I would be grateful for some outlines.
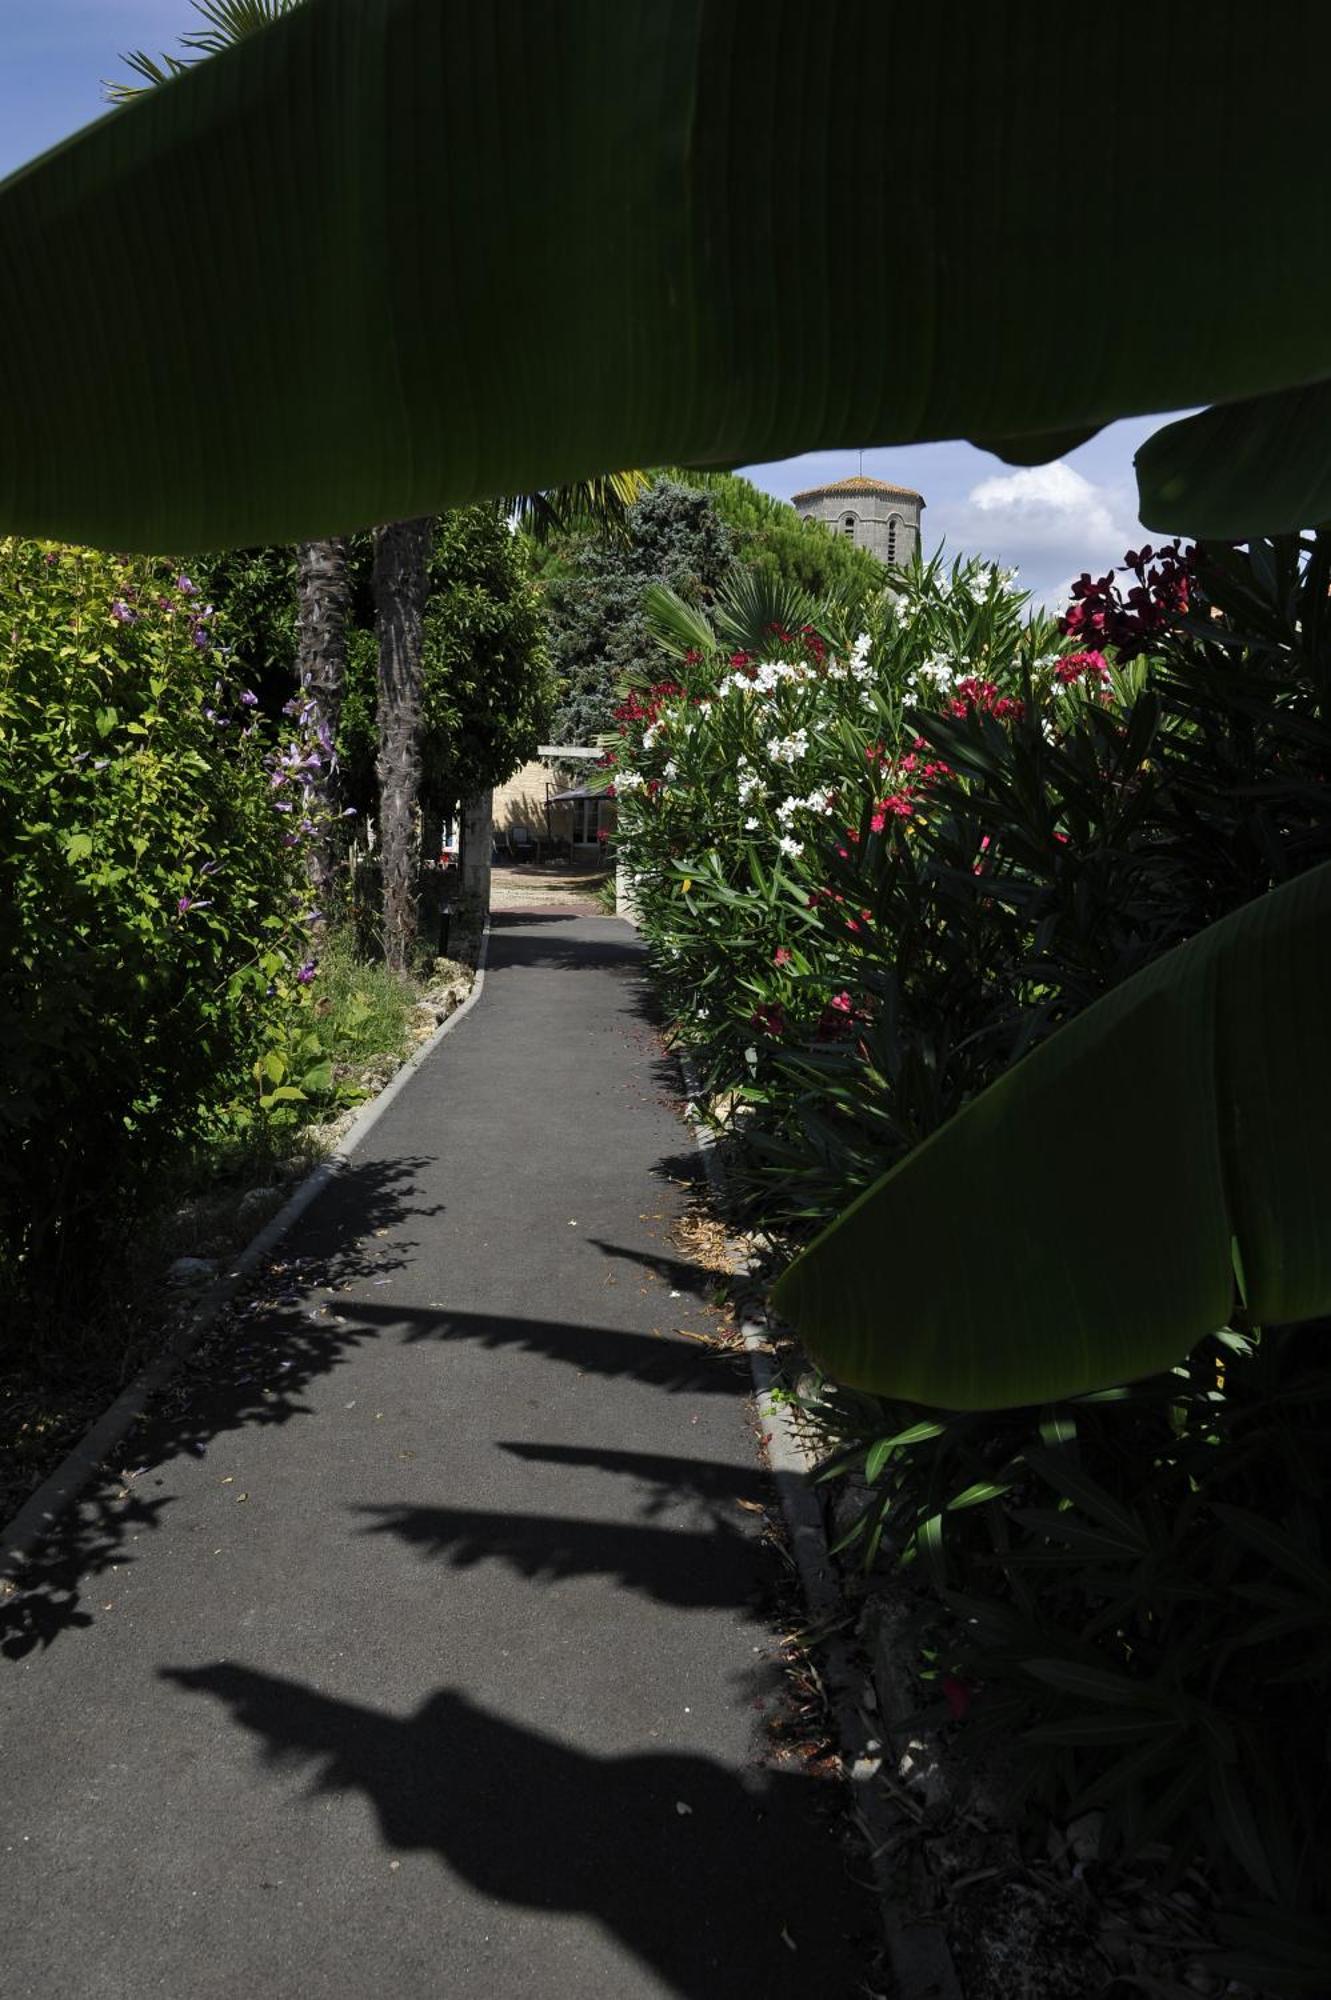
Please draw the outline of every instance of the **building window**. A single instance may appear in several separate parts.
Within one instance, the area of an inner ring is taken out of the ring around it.
[[[856,524],[856,517],[852,514],[848,514],[843,517],[841,525],[843,534],[850,538],[854,539]]]
[[[887,544],[887,560],[889,564],[893,564],[897,561],[898,547],[898,530],[901,525],[900,518],[894,515],[890,517],[888,529]]]

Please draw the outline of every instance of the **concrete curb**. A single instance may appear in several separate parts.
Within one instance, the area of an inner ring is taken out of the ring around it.
[[[863,1677],[852,1667],[846,1642],[836,1628],[846,1610],[826,1534],[821,1506],[809,1480],[814,1464],[785,1401],[775,1396],[777,1373],[767,1333],[745,1305],[740,1308],[741,1335],[748,1354],[773,1477],[813,1628],[827,1628],[819,1640],[822,1678],[836,1722],[855,1807],[864,1831],[883,1918],[893,1985],[892,2000],[965,2000],[946,1940],[939,1927],[914,1922],[899,1903],[896,1886],[882,1857],[901,1828],[901,1817],[879,1780],[884,1755],[880,1721],[862,1706]],[[702,1100],[699,1080],[686,1054],[677,1056],[687,1096],[686,1117],[714,1192],[725,1194],[725,1171],[714,1136],[695,1108]],[[749,1266],[739,1259],[738,1272],[747,1276]]]
[[[105,1459],[139,1419],[153,1395],[172,1380],[204,1334],[249,1275],[282,1240],[319,1195],[350,1161],[352,1155],[435,1048],[477,1004],[483,991],[490,927],[488,919],[481,935],[475,979],[467,997],[416,1050],[375,1097],[362,1107],[332,1153],[308,1174],[279,1211],[231,1262],[226,1272],[209,1287],[163,1353],[145,1369],[90,1428],[6,1526],[0,1538],[0,1581],[20,1582],[24,1562],[93,1479]]]

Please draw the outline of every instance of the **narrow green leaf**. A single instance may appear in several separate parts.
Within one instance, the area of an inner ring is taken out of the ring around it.
[[[1159,1706],[1159,1697],[1150,1685],[1113,1671],[1072,1660],[1036,1659],[1022,1662],[1023,1670],[1035,1678],[1061,1692],[1111,1704],[1150,1708]]]
[[[1211,1771],[1210,1792],[1217,1825],[1227,1844],[1261,1894],[1274,1899],[1277,1891],[1269,1860],[1237,1769],[1229,1764],[1214,1764]]]
[[[956,1511],[981,1504],[1011,1491],[1013,1481],[979,1481],[969,1486],[946,1503],[948,1511]]]
[[[1228,1503],[1212,1502],[1212,1511],[1232,1534],[1321,1599],[1331,1602],[1331,1573],[1273,1523],[1256,1514]]]

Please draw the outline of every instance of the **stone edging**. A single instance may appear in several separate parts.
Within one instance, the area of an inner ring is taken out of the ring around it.
[[[228,1265],[226,1272],[205,1291],[183,1327],[179,1328],[163,1353],[147,1367],[88,1430],[6,1526],[0,1538],[0,1581],[21,1584],[23,1567],[29,1555],[79,1497],[107,1457],[144,1412],[151,1397],[173,1379],[202,1336],[252,1272],[279,1243],[327,1185],[348,1164],[353,1153],[436,1046],[477,1003],[483,990],[490,929],[488,919],[481,936],[473,985],[467,997],[410,1056],[376,1096],[360,1109],[330,1155],[313,1168],[277,1213]]]
[[[882,1857],[888,1841],[900,1832],[901,1819],[879,1779],[886,1749],[881,1739],[882,1721],[863,1707],[864,1677],[854,1669],[839,1627],[845,1606],[828,1544],[821,1506],[809,1480],[814,1464],[785,1400],[774,1399],[777,1376],[767,1331],[755,1316],[760,1304],[756,1296],[740,1303],[741,1336],[749,1358],[772,1473],[813,1627],[827,1628],[819,1640],[820,1670],[837,1726],[855,1810],[864,1832],[883,1919],[895,2000],[965,2000],[945,1937],[939,1927],[913,1921],[897,1900],[896,1887]],[[725,1194],[725,1175],[715,1139],[700,1117],[701,1088],[690,1060],[681,1052],[678,1057],[686,1094],[686,1117],[714,1192]],[[747,1275],[748,1263],[737,1257],[737,1272]]]

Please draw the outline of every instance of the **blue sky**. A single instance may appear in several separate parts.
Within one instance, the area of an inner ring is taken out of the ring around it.
[[[962,442],[865,451],[864,472],[915,488],[926,497],[925,548],[943,539],[951,549],[978,552],[1018,568],[1024,583],[1046,601],[1059,602],[1068,581],[1083,568],[1104,569],[1142,536],[1136,520],[1132,453],[1160,420],[1146,417],[1116,424],[1061,462],[1040,468],[1014,470]],[[118,55],[129,47],[169,48],[195,18],[186,0],[0,0],[0,178],[103,113],[100,80],[119,73]],[[778,464],[743,468],[756,483],[780,497],[857,470],[855,452],[818,452]]]

